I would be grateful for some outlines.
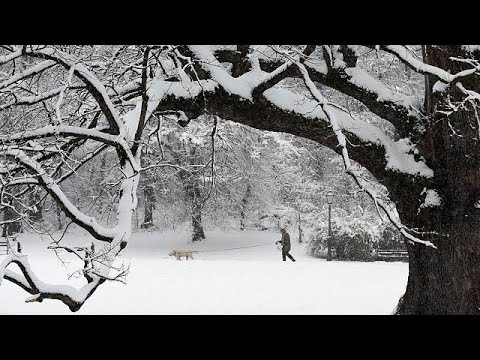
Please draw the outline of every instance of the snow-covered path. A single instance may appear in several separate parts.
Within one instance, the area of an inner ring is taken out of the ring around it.
[[[125,251],[125,257],[131,265],[127,284],[113,283],[102,285],[77,314],[390,314],[404,291],[408,275],[408,263],[396,263],[376,262],[372,263],[327,261],[307,256],[300,245],[294,242],[292,253],[298,262],[282,262],[280,253],[272,243],[280,238],[279,233],[265,232],[235,232],[231,233],[207,232],[207,240],[200,244],[186,245],[186,233],[173,233],[145,232],[133,234],[133,239]],[[71,314],[66,306],[56,301],[46,300],[42,303],[24,303],[28,294],[6,280],[0,288],[0,314]],[[54,279],[60,283],[66,283],[67,273],[55,258],[44,253],[38,245],[29,239],[21,239],[26,253],[31,253],[30,260],[33,269],[43,281]],[[200,250],[211,250],[250,246],[258,244],[269,245],[226,251],[207,251],[194,254],[195,260],[179,261],[166,255],[171,248],[190,248]],[[54,271],[60,268],[61,274]]]

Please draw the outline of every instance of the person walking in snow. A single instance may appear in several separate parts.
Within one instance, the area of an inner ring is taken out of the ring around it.
[[[297,261],[288,253],[291,249],[290,237],[289,235],[283,227],[281,230],[282,237],[281,240],[276,242],[275,244],[281,244],[282,246],[282,255],[283,261],[286,261],[286,257],[287,257],[294,262]]]

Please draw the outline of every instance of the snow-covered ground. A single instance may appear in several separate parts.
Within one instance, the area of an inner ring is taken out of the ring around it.
[[[130,267],[127,284],[113,283],[103,284],[76,314],[390,314],[405,289],[408,275],[408,264],[399,262],[329,262],[306,255],[303,247],[293,240],[291,253],[298,262],[283,262],[274,242],[280,239],[280,233],[255,231],[239,232],[206,232],[207,240],[199,244],[187,244],[186,232],[142,232],[134,234],[123,256]],[[25,254],[31,254],[29,258],[32,268],[42,281],[63,284],[78,284],[78,280],[66,281],[72,267],[67,264],[65,270],[55,256],[44,251],[40,240],[30,234],[20,237]],[[7,280],[0,287],[0,314],[71,314],[67,307],[58,301],[46,300],[42,303],[24,303],[29,294]],[[194,254],[195,260],[178,261],[168,255],[169,250],[174,248],[189,248],[202,251]],[[80,239],[81,246],[89,240],[86,235],[84,240]],[[244,248],[231,250],[220,250],[237,247]],[[69,235],[77,239],[82,235]]]

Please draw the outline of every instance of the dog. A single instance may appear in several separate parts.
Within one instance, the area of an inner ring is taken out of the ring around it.
[[[176,250],[172,250],[169,254],[169,256],[174,256],[178,259],[176,260],[181,260],[182,255],[183,256],[188,260],[189,256],[192,259],[194,259],[192,254],[199,251],[195,251],[187,249],[188,250],[182,249],[174,249]]]

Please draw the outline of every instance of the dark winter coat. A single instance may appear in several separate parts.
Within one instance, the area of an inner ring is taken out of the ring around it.
[[[287,252],[291,250],[290,236],[289,235],[287,232],[284,232],[282,235],[281,243],[282,245],[282,251],[287,251]]]

